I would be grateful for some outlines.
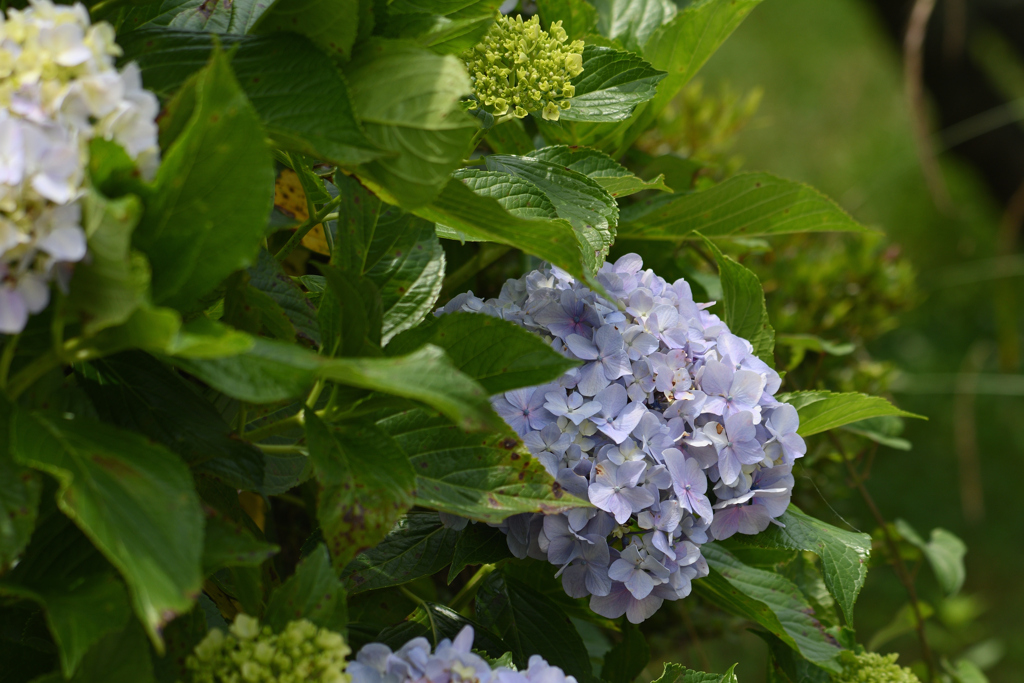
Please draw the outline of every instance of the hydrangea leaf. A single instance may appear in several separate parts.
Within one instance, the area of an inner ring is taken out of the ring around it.
[[[322,332],[321,353],[332,356],[365,356],[379,353],[383,323],[383,306],[380,293],[375,285],[357,271],[350,271],[321,265],[327,290],[319,299],[318,322]]]
[[[400,519],[383,541],[356,556],[344,569],[341,574],[352,594],[406,583],[420,577],[432,575],[444,567],[451,561],[459,535],[458,531],[444,526],[436,512],[414,511]]]
[[[834,231],[867,233],[872,231],[857,223],[833,201],[807,185],[779,178],[766,173],[743,173],[735,176],[709,189],[680,195],[635,220],[623,222],[619,229],[620,237],[624,239],[677,241],[691,236],[697,230],[707,238],[735,236],[750,237],[794,233]]]
[[[598,17],[597,28],[604,37],[621,42],[628,50],[639,53],[657,28],[670,21],[676,16],[677,8],[670,0],[595,0]]]
[[[569,41],[585,38],[597,25],[597,12],[594,6],[584,0],[539,0],[537,4],[542,20],[542,27],[548,27],[555,21],[560,21]]]
[[[570,102],[570,109],[560,112],[560,120],[602,122],[624,121],[632,116],[637,106],[654,98],[660,82],[666,74],[635,54],[601,46],[587,45],[582,53],[584,72],[572,80],[576,91]]]
[[[293,334],[309,343],[318,345],[320,341],[320,333],[316,309],[296,283],[286,274],[280,264],[264,249],[260,249],[256,263],[248,269],[250,287],[266,295],[279,307],[294,330]]]
[[[632,683],[647,665],[650,659],[650,651],[644,636],[636,626],[627,622],[622,628],[622,639],[617,643],[605,654],[601,671],[601,680],[611,683]]]
[[[778,518],[784,527],[772,525],[763,532],[750,538],[749,542],[762,547],[788,549],[814,552],[820,558],[826,587],[839,604],[848,624],[852,624],[854,604],[867,576],[871,539],[868,534],[845,531],[809,516],[790,504],[788,511]]]
[[[383,431],[370,426],[333,428],[326,425],[310,410],[305,410],[305,424],[310,457],[319,485],[317,516],[335,568],[343,568],[356,553],[381,541],[388,533],[394,523],[412,504],[415,476],[407,458],[398,445]],[[366,453],[375,453],[368,459]]]
[[[93,683],[100,681],[107,683],[156,683],[153,668],[153,659],[148,650],[145,633],[136,621],[130,619],[124,628],[106,635],[86,653],[76,674],[70,678],[70,683]],[[60,683],[63,679],[57,673],[55,679],[43,679],[47,682]]]
[[[152,294],[154,302],[184,310],[195,309],[200,299],[235,270],[249,266],[255,259],[273,199],[274,172],[270,153],[263,141],[264,136],[258,118],[232,75],[225,56],[217,51],[195,83],[195,105],[188,124],[163,158],[146,212],[133,235],[133,244],[146,253],[153,267]],[[218,202],[209,202],[210,195],[220,196]]]
[[[502,171],[491,171],[474,168],[458,169],[452,177],[460,180],[478,195],[495,199],[507,212],[516,217],[530,219],[553,219],[559,217],[549,198],[535,185],[527,179]],[[452,236],[467,241],[477,241],[460,233]]]
[[[424,11],[396,12],[396,2],[388,6],[392,14],[389,20],[387,31],[388,37],[405,39],[439,54],[459,54],[471,48],[478,43],[494,22],[495,15],[501,0],[477,0],[473,2],[458,2],[458,8],[445,13],[434,7]],[[405,3],[405,8],[412,9],[412,3]]]
[[[357,56],[346,69],[355,110],[370,140],[392,155],[362,165],[359,172],[380,186],[403,207],[421,207],[435,200],[448,182],[451,171],[458,167],[478,126],[477,122],[461,110],[459,99],[471,92],[470,80],[460,60],[452,55],[439,55],[403,42],[374,39],[361,46]]]
[[[204,576],[208,576],[220,569],[238,566],[257,567],[279,551],[280,547],[258,539],[247,529],[218,512],[214,511],[206,516],[203,556],[202,560]]]
[[[959,592],[966,577],[964,558],[967,548],[963,541],[951,532],[941,528],[934,528],[927,543],[906,520],[897,519],[895,523],[897,530],[903,538],[920,549],[928,560],[939,584],[948,595],[953,596]]]
[[[735,663],[725,674],[716,674],[701,672],[689,669],[683,665],[674,663],[665,663],[662,675],[653,683],[739,683],[734,671],[736,667]]]
[[[388,348],[388,354],[402,354],[411,352],[425,343],[435,344],[446,351],[460,371],[477,381],[491,395],[521,387],[536,386],[555,379],[578,364],[553,350],[537,336],[511,323],[489,316],[472,313],[456,312],[432,320],[395,338]]]
[[[643,180],[604,153],[592,148],[557,145],[543,148],[529,153],[530,157],[565,166],[569,169],[590,177],[600,185],[614,198],[624,197],[646,190],[660,190],[670,193],[674,191],[664,183],[664,176],[660,175],[650,181]]]
[[[489,657],[499,657],[509,652],[509,646],[478,623],[461,615],[449,607],[439,604],[428,602],[418,606],[402,623],[382,631],[376,640],[390,646],[396,650],[414,637],[426,637],[432,644],[444,638],[454,639],[465,626],[472,626],[474,631],[473,650],[482,652]]]
[[[443,417],[419,409],[390,415],[377,424],[396,440],[409,457],[416,475],[416,501],[418,505],[484,522],[498,522],[513,514],[538,511],[552,513],[576,507],[586,507],[588,503],[567,494],[554,481],[541,464],[533,458],[511,431],[501,428],[481,435],[456,429]]]
[[[249,351],[234,356],[207,359],[176,357],[169,358],[172,363],[230,396],[253,403],[274,402],[298,397],[308,390],[316,379],[324,378],[344,385],[376,391],[423,402],[442,412],[465,429],[495,428],[501,423],[491,409],[485,392],[478,384],[456,369],[441,348],[428,345],[407,356],[388,358],[327,358],[293,345],[254,337]]]
[[[498,528],[479,523],[470,523],[460,532],[455,547],[447,580],[450,585],[462,570],[471,565],[491,564],[513,556],[509,550],[505,534]]]
[[[615,238],[618,221],[618,208],[614,198],[597,182],[585,175],[569,169],[562,165],[531,156],[492,155],[485,158],[486,168],[492,171],[503,171],[528,180],[546,195],[559,217],[568,221],[573,227],[584,249],[584,262],[591,272],[596,272],[603,262]]]
[[[289,622],[301,619],[307,619],[318,626],[343,633],[348,623],[344,586],[332,567],[328,551],[325,545],[319,543],[298,565],[294,574],[272,592],[269,599],[263,621],[276,632],[283,630]]]
[[[358,273],[364,273],[368,264],[374,264],[385,251],[382,245],[373,249],[374,244],[385,245],[389,242],[376,235],[379,217],[382,207],[382,201],[354,178],[336,173],[335,182],[342,200],[338,208],[339,215],[335,237],[336,247],[331,256],[331,265]]]
[[[476,599],[478,617],[507,643],[511,650],[515,664],[521,670],[525,669],[530,655],[539,654],[551,665],[559,667],[582,683],[594,682],[590,659],[581,637],[570,619],[548,598],[524,583],[496,571],[485,579],[478,592]]]
[[[177,456],[135,433],[80,418],[67,419],[46,414],[17,411],[11,422],[11,449],[18,461],[56,477],[60,486],[57,503],[123,575],[129,587],[134,608],[158,650],[163,650],[160,628],[177,615],[189,611],[200,590],[203,518],[189,471]]]
[[[273,2],[251,28],[252,33],[270,33],[287,31],[304,35],[325,52],[336,59],[349,59],[358,32],[359,22],[352,19],[359,13],[359,0],[288,0]]]
[[[344,80],[325,55],[304,38],[293,34],[276,34],[268,36],[223,36],[219,39],[226,49],[238,48],[230,60],[239,84],[262,121],[267,133],[278,147],[345,165],[354,165],[384,154],[366,136],[355,117],[350,95]],[[145,86],[164,98],[169,96],[206,63],[213,48],[210,34],[162,29],[142,29],[117,36],[125,54],[124,59],[139,63]]]
[[[111,15],[107,7],[96,5],[89,11],[94,21],[102,19],[123,21],[123,27],[157,26],[212,33],[244,34],[249,31],[260,17],[272,3],[265,0],[237,0],[213,3],[212,8],[206,0],[155,0],[127,6],[114,5],[109,10],[122,12],[120,17]]]
[[[802,391],[778,395],[778,400],[792,404],[798,411],[800,419],[798,434],[805,437],[869,418],[890,415],[923,419],[928,418],[898,409],[884,398],[854,392],[836,393],[825,391]]]
[[[18,558],[28,543],[35,527],[42,488],[42,481],[37,473],[16,463],[10,451],[9,428],[11,409],[5,398],[0,400],[0,569],[5,569]]]
[[[781,668],[789,680],[801,683],[832,683],[833,679],[828,672],[801,657],[799,653],[794,651],[778,638],[770,633],[755,630],[756,635],[763,639],[768,645],[773,666]]]
[[[742,563],[717,543],[709,543],[700,547],[711,569],[710,575],[693,583],[694,592],[733,614],[752,620],[777,636],[806,659],[829,671],[839,673],[841,669],[838,659],[841,648],[813,615],[813,610],[795,585],[787,579],[775,572],[753,568]]]
[[[753,347],[753,353],[771,367],[775,367],[774,356],[775,333],[769,321],[763,290],[757,275],[733,259],[723,254],[712,241],[705,239],[706,246],[712,251],[719,268],[724,300],[721,317],[728,326],[732,333],[748,340]]]

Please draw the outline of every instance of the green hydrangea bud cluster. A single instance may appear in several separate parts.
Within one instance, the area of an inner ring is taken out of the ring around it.
[[[833,677],[834,683],[920,683],[918,677],[908,668],[900,667],[896,662],[898,654],[881,655],[876,653],[864,653],[854,656],[850,653],[844,653],[844,670],[842,674]]]
[[[579,40],[566,44],[567,36],[559,21],[552,23],[548,32],[542,30],[537,15],[524,22],[521,15],[514,18],[500,16],[481,42],[464,54],[463,59],[473,82],[475,101],[469,105],[472,110],[481,105],[494,115],[501,116],[510,111],[518,118],[523,118],[530,112],[541,111],[545,120],[558,121],[561,110],[569,109],[575,88],[569,81],[583,71],[582,58],[583,42]]]
[[[350,676],[345,672],[346,656],[351,652],[342,635],[319,627],[307,620],[292,621],[280,634],[274,634],[268,626],[261,628],[257,619],[240,613],[236,618],[227,635],[219,629],[212,629],[185,661],[193,683],[298,683],[302,682],[333,683],[350,683]]]

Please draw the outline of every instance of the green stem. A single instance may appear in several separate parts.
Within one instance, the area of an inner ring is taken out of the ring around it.
[[[37,357],[13,377],[7,385],[7,395],[10,401],[15,401],[23,392],[29,388],[38,380],[49,372],[62,364],[62,359],[56,350],[52,349]]]
[[[488,267],[511,250],[509,246],[497,244],[482,243],[478,252],[457,270],[449,275],[444,279],[440,300],[444,301],[451,298],[452,293],[470,279]]]
[[[338,206],[342,199],[342,195],[333,198],[322,207],[316,214],[311,216],[297,228],[290,238],[275,256],[275,260],[282,261],[300,244],[302,240],[311,229],[325,220],[332,214],[332,210]],[[337,217],[336,211],[334,216]]]
[[[400,591],[413,601],[426,615],[430,624],[435,647],[439,640],[439,632],[431,610],[429,604],[406,587],[406,586],[399,586]]]
[[[306,401],[305,405],[310,408],[313,408],[318,400],[326,384],[325,380],[321,377],[314,385]]]
[[[5,389],[7,385],[10,367],[14,357],[18,342],[20,338],[20,333],[9,338],[0,357],[0,389]]]
[[[294,454],[308,455],[308,450],[304,447],[293,445],[256,444],[258,448],[265,453],[272,454],[279,454],[283,455]]]
[[[304,418],[301,411],[291,416],[249,431],[246,435],[246,439],[251,442],[256,442],[291,428],[304,426]]]
[[[450,607],[456,611],[460,611],[466,607],[471,599],[474,597],[482,581],[497,568],[495,564],[487,564],[481,566],[450,602]]]

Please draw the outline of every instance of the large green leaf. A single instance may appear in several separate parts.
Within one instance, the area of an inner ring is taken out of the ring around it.
[[[319,543],[298,565],[294,574],[271,594],[263,621],[276,631],[281,631],[289,622],[299,619],[307,619],[318,626],[331,630],[344,632],[347,622],[346,597],[344,587],[333,569],[327,548]]]
[[[0,575],[17,558],[28,543],[35,527],[42,488],[42,483],[38,474],[14,461],[9,448],[9,429],[11,410],[5,398],[0,400]]]
[[[584,247],[584,263],[595,273],[603,262],[615,238],[615,231],[618,221],[618,207],[614,198],[596,181],[563,165],[531,156],[492,155],[485,158],[486,167],[490,170],[506,172],[526,179],[546,195],[559,217],[570,222]]]
[[[335,567],[342,569],[356,553],[377,543],[385,537],[395,522],[412,504],[415,476],[407,458],[398,445],[384,432],[372,426],[329,428],[310,410],[306,410],[305,422],[310,458],[320,487],[317,516]]]
[[[568,41],[572,41],[583,38],[595,28],[597,21],[597,12],[594,6],[585,0],[538,0],[537,5],[542,21],[542,27],[546,29],[555,21],[562,21],[562,27],[566,32]]]
[[[459,370],[478,382],[491,395],[517,388],[542,384],[555,379],[579,363],[560,355],[537,336],[511,323],[490,316],[471,313],[457,312],[438,317],[395,338],[388,348],[388,354],[402,354],[411,352],[425,343],[434,344],[444,349]]]
[[[795,585],[776,572],[749,567],[716,543],[702,545],[702,551],[712,571],[710,575],[694,583],[694,592],[729,612],[753,621],[777,636],[790,647],[800,652],[805,658],[830,671],[838,672],[842,669],[837,660],[841,648],[815,617],[813,610]]]
[[[739,683],[734,671],[735,664],[724,674],[713,674],[695,671],[687,668],[683,665],[674,663],[665,663],[662,675],[653,683]]]
[[[152,658],[146,644],[145,634],[137,622],[130,619],[123,629],[107,634],[87,653],[75,675],[70,678],[70,683],[155,683]],[[58,674],[53,683],[58,683],[62,680]]]
[[[551,665],[559,667],[582,683],[594,680],[590,660],[582,639],[569,618],[550,599],[518,580],[504,575],[501,571],[496,571],[486,578],[477,595],[477,615],[510,646],[514,662],[520,670],[525,669],[530,655],[539,654]]]
[[[318,323],[322,333],[321,353],[332,356],[377,356],[380,352],[383,309],[380,293],[374,284],[356,271],[342,270],[329,266],[320,266],[327,289],[319,300]]]
[[[203,566],[204,576],[208,576],[221,569],[240,566],[249,567],[258,567],[266,560],[279,551],[279,547],[258,539],[247,529],[218,511],[212,511],[207,514],[204,537]]]
[[[354,20],[359,10],[359,0],[276,0],[262,15],[252,28],[253,33],[269,33],[285,31],[301,34],[309,38],[320,48],[333,57],[347,59],[350,55],[357,35],[359,22]]]
[[[501,0],[461,0],[456,3],[447,4],[394,1],[388,8],[391,14],[386,27],[386,36],[408,40],[440,54],[458,54],[476,45],[493,23]]]
[[[573,171],[585,175],[594,180],[614,198],[624,197],[646,190],[660,190],[672,193],[672,189],[664,184],[664,177],[660,175],[650,181],[643,180],[604,153],[592,148],[557,145],[543,148],[529,153],[528,156],[564,166]]]
[[[279,308],[292,328],[292,336],[297,336],[309,343],[319,345],[321,339],[316,308],[298,285],[286,274],[278,261],[272,257],[267,250],[261,249],[255,264],[248,269],[249,278],[248,283],[249,287],[258,291],[265,295]]]
[[[751,271],[733,259],[723,254],[713,242],[705,239],[705,244],[713,253],[719,268],[722,290],[724,299],[721,317],[732,333],[749,341],[753,347],[753,353],[771,367],[775,367],[774,356],[775,333],[769,321],[763,289],[757,276]]]
[[[605,654],[601,671],[601,679],[610,683],[631,683],[641,673],[648,663],[650,658],[650,653],[648,645],[644,636],[636,626],[626,623],[622,628],[622,639]]]
[[[436,512],[414,511],[401,518],[383,541],[356,556],[345,568],[342,573],[353,594],[406,583],[420,577],[432,575],[450,563],[460,532],[444,526]]]
[[[384,154],[369,141],[356,120],[346,84],[327,57],[305,39],[293,34],[276,34],[269,36],[222,36],[221,41],[227,48],[237,47],[230,62],[240,85],[262,121],[266,131],[277,146],[340,164],[353,165]],[[159,29],[143,29],[118,36],[126,58],[139,63],[145,85],[162,97],[170,96],[194,73],[205,65],[213,48],[213,39],[209,34]]]
[[[200,590],[203,520],[189,470],[175,455],[139,435],[99,423],[17,411],[11,422],[11,447],[17,461],[48,473],[59,481],[58,505],[89,537],[126,579],[136,612],[157,648],[163,648],[159,629],[178,614],[188,612]]]
[[[459,180],[452,179],[433,203],[414,211],[417,215],[437,223],[439,236],[458,239],[463,235],[471,239],[497,242],[511,246],[556,265],[583,281],[588,279],[583,267],[581,247],[576,234],[569,222],[562,220],[530,220],[519,218],[504,210],[495,199],[477,194]],[[449,226],[446,231],[440,226]]]
[[[379,244],[390,244],[391,240],[386,241],[377,235],[378,222],[382,207],[381,200],[352,177],[337,174],[335,179],[341,201],[338,208],[339,215],[335,236],[336,246],[331,255],[331,264],[343,269],[362,274],[382,257],[387,250]]]
[[[199,300],[232,272],[253,263],[271,207],[274,176],[272,160],[257,116],[237,84],[222,53],[217,52],[195,82],[195,106],[186,127],[163,158],[145,215],[133,235],[133,243],[148,255],[153,268],[152,294],[155,302],[185,310],[195,308]]]
[[[805,437],[869,418],[890,415],[926,419],[926,417],[907,412],[896,407],[884,398],[852,392],[844,393],[835,393],[827,391],[801,391],[779,395],[778,400],[792,404],[798,411],[800,419],[798,434]]]
[[[507,212],[516,217],[530,219],[551,219],[559,217],[556,210],[546,195],[530,181],[503,171],[490,171],[473,168],[465,168],[453,172],[453,178],[460,180],[478,195],[495,199]],[[470,236],[459,233],[458,238],[468,241],[475,241]],[[448,236],[445,228],[439,226],[439,231]]]
[[[788,549],[814,552],[820,558],[826,587],[842,608],[847,623],[852,625],[854,604],[867,576],[871,539],[867,534],[842,530],[807,515],[791,504],[789,508],[778,520],[785,526],[770,525],[766,531],[750,538],[749,542],[762,547]]]
[[[480,521],[498,522],[513,514],[538,511],[552,513],[589,504],[566,493],[557,485],[539,462],[533,459],[511,431],[498,429],[485,434],[474,434],[453,428],[448,420],[422,410],[411,410],[386,417],[377,424],[398,442],[411,461],[416,477],[416,501],[419,505]]]
[[[464,627],[471,626],[474,630],[473,649],[482,652],[494,661],[509,652],[509,646],[481,625],[463,616],[448,606],[428,602],[418,606],[403,622],[381,632],[377,640],[397,650],[413,638],[424,637],[436,646],[443,638],[454,639]]]
[[[471,92],[470,80],[460,60],[452,55],[439,55],[403,42],[374,39],[362,45],[356,57],[346,69],[356,113],[363,124],[368,137],[380,148],[389,152],[392,156],[368,162],[359,172],[381,186],[395,202],[405,207],[420,207],[435,200],[448,181],[450,172],[458,167],[478,126],[476,121],[461,110],[459,99]]]
[[[707,238],[735,236],[749,237],[793,233],[831,231],[866,232],[871,231],[857,223],[834,202],[807,185],[779,178],[766,173],[743,173],[735,176],[709,189],[682,195],[635,220],[621,223],[619,230],[620,237],[625,239],[677,241],[689,237],[697,230]]]
[[[464,568],[470,565],[491,564],[512,557],[507,541],[507,537],[501,529],[480,523],[470,523],[460,532],[455,546],[451,564],[447,579],[449,585]]]
[[[142,0],[126,7],[116,3],[109,5],[96,3],[89,9],[94,22],[102,19],[124,22],[123,26],[135,28],[141,26],[154,26],[224,34],[240,34],[248,32],[271,3],[265,0],[237,0],[211,3],[206,0]]]
[[[895,526],[903,538],[920,549],[928,560],[940,585],[949,596],[959,593],[966,577],[964,558],[967,548],[964,542],[954,534],[942,528],[933,528],[928,543],[904,520],[898,519]]]
[[[409,355],[390,358],[326,358],[291,344],[256,338],[246,353],[228,357],[208,359],[173,357],[170,362],[234,398],[253,403],[275,402],[301,396],[320,378],[355,387],[421,401],[440,411],[465,428],[474,429],[495,428],[501,423],[491,409],[486,394],[480,385],[455,369],[442,349],[428,345]]]
[[[583,72],[573,80],[575,91],[570,108],[560,113],[560,120],[603,122],[624,121],[632,116],[637,106],[655,97],[660,82],[666,74],[635,54],[601,46],[587,45],[583,52]]]
[[[673,19],[677,12],[676,6],[669,0],[595,0],[598,16],[597,30],[607,38],[619,41],[629,50],[639,53],[656,29]]]

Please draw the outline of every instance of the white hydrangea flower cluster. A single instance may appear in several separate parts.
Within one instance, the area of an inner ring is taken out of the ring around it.
[[[30,315],[41,311],[49,303],[49,282],[54,279],[66,288],[73,264],[84,259],[87,250],[78,201],[84,192],[89,140],[98,136],[119,143],[135,161],[146,178],[152,177],[159,161],[156,118],[160,107],[155,96],[142,88],[139,68],[131,63],[119,72],[113,64],[120,53],[110,24],[91,24],[84,5],[58,6],[47,0],[33,0],[25,11],[10,9],[0,20],[0,333],[19,333]]]
[[[545,267],[505,284],[499,297],[485,302],[470,293],[458,295],[436,314],[464,311],[498,316],[538,334],[563,355],[584,362],[552,384],[506,392],[492,398],[492,405],[563,488],[595,506],[555,515],[517,515],[501,523],[515,556],[545,559],[558,566],[564,590],[573,598],[589,597],[592,610],[611,619],[625,614],[635,624],[649,617],[666,601],[687,597],[693,580],[709,573],[699,546],[711,539],[761,532],[788,507],[794,482],[791,464],[805,453],[796,409],[773,398],[780,386],[780,375],[753,354],[751,343],[737,336],[704,304],[695,303],[686,280],[669,283],[643,267],[641,257],[632,253],[602,267],[596,278],[617,301],[608,301],[556,267]]]

